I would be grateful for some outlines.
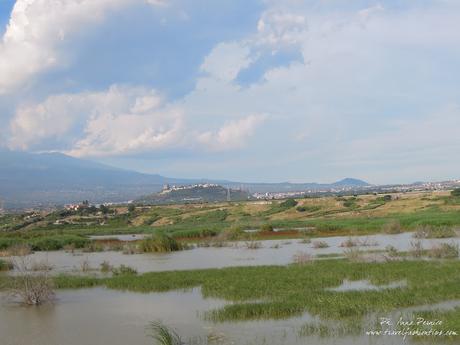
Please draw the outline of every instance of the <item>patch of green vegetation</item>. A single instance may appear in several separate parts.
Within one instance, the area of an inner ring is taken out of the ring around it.
[[[24,234],[20,237],[6,237],[0,238],[0,250],[4,250],[18,245],[28,245],[32,250],[37,251],[45,251],[58,250],[62,249],[67,246],[72,246],[75,248],[82,248],[89,244],[90,240],[81,236],[71,235],[64,235],[42,236],[36,233],[31,233],[29,234]]]
[[[158,232],[150,237],[143,239],[140,243],[140,247],[141,251],[146,253],[151,252],[170,252],[182,250],[183,246],[177,241],[172,237],[162,232]]]
[[[132,212],[126,212],[126,208],[108,207],[105,213],[99,208],[88,208],[85,214],[66,210],[59,210],[43,216],[31,213],[0,216],[0,250],[22,243],[32,245],[34,240],[39,242],[36,250],[46,244],[50,249],[61,247],[57,242],[53,244],[48,240],[38,241],[39,237],[51,238],[57,236],[71,235],[83,238],[89,235],[103,235],[139,233],[152,234],[158,230],[177,238],[197,239],[220,234],[231,227],[238,227],[242,229],[256,229],[267,223],[278,229],[287,229],[309,227],[317,229],[310,236],[315,237],[322,236],[371,234],[381,232],[383,227],[392,220],[399,221],[402,231],[411,231],[421,226],[448,227],[460,226],[460,212],[455,207],[447,209],[437,205],[404,213],[388,213],[377,216],[370,215],[367,211],[390,202],[391,195],[374,197],[368,203],[360,202],[361,207],[357,208],[353,204],[358,205],[356,197],[339,197],[342,202],[351,202],[348,208],[339,207],[333,208],[327,207],[330,199],[319,199],[315,205],[298,205],[296,200],[273,201],[269,208],[258,213],[246,211],[254,206],[249,202],[219,204],[203,204],[172,206],[136,206]],[[298,216],[290,218],[291,212],[283,213],[283,219],[272,219],[272,215],[291,210],[305,213],[300,220]],[[11,230],[23,225],[26,220],[35,223],[19,230]],[[455,198],[452,196],[443,196],[438,201]],[[296,233],[292,232],[287,237],[296,237]],[[42,217],[43,221],[34,221]],[[158,220],[162,221],[153,225]]]
[[[261,216],[269,216],[278,213],[283,212],[296,206],[299,203],[294,199],[287,199],[287,200],[280,202],[273,202],[270,208],[270,209],[263,211],[258,214]]]
[[[445,310],[422,311],[413,313],[404,317],[405,320],[415,320],[415,325],[408,326],[410,330],[416,330],[416,329],[429,331],[431,329],[438,331],[442,331],[444,335],[450,332],[454,332],[455,334],[443,336],[443,338],[447,338],[447,340],[458,341],[458,337],[460,334],[460,307],[457,307],[452,310],[445,311]],[[430,325],[429,322],[434,322],[440,321],[440,323],[435,325]],[[434,336],[430,336],[431,340]],[[426,322],[423,321],[428,321],[428,325]]]
[[[338,258],[343,256],[343,254],[337,253],[330,253],[326,254],[316,254],[316,257],[319,258]]]
[[[335,320],[332,322],[328,320],[318,320],[304,324],[299,330],[297,334],[301,337],[316,336],[323,338],[328,337],[342,337],[352,335],[358,336],[362,334],[363,330],[362,321],[360,318],[351,318],[344,321],[339,321]]]
[[[16,245],[18,245],[22,243],[22,239],[18,238],[1,238],[0,236],[0,250],[4,250]]]
[[[318,205],[302,205],[304,206],[299,206],[295,209],[299,212],[307,212],[311,213],[319,211],[322,207]]]
[[[151,332],[149,335],[155,340],[155,345],[184,345],[185,343],[181,338],[175,331],[164,325],[159,321],[150,323],[149,328]]]
[[[343,201],[343,206],[346,208],[354,210],[359,208],[359,205],[357,203],[358,199],[355,197],[351,197],[346,199]]]
[[[273,232],[274,230],[273,226],[270,224],[263,224],[260,228],[259,230],[262,232]]]
[[[362,318],[371,313],[388,312],[399,308],[436,303],[460,298],[460,262],[456,260],[434,261],[395,261],[384,263],[367,263],[333,259],[315,261],[308,265],[246,267],[185,271],[155,272],[134,276],[119,276],[110,278],[72,277],[56,277],[56,287],[78,287],[104,285],[109,288],[142,292],[157,292],[192,288],[200,286],[204,297],[221,298],[234,303],[206,312],[206,318],[214,321],[272,319],[293,317],[307,311],[326,320],[347,320],[355,318]],[[384,285],[403,280],[408,283],[405,287],[370,290],[339,292],[328,289],[341,285],[344,280],[367,280],[376,285]]]
[[[396,219],[391,219],[393,220],[390,220],[382,226],[382,229],[384,233],[389,234],[398,234],[402,232],[401,225],[400,221]]]
[[[460,197],[460,188],[456,188],[458,189],[454,189],[451,193],[451,196],[454,197]]]
[[[225,221],[228,215],[228,211],[224,209],[222,210],[217,210],[199,214],[191,215],[181,220],[181,223],[187,223],[185,224],[196,223],[210,223],[221,222]]]
[[[201,229],[199,230],[181,230],[172,232],[170,235],[175,238],[202,238],[213,237],[217,235],[218,233],[217,231],[209,229]]]
[[[137,270],[133,268],[122,264],[118,267],[116,268],[112,268],[112,272],[113,276],[132,276],[137,275]]]
[[[233,240],[239,240],[244,239],[248,237],[248,234],[240,227],[236,226],[232,226],[232,227],[225,229],[220,236],[222,240],[228,240],[232,241]]]
[[[37,251],[45,251],[58,250],[62,249],[67,246],[72,246],[75,248],[82,248],[89,244],[90,240],[86,238],[78,236],[70,235],[60,235],[62,236],[42,237],[36,238],[31,241],[27,242],[31,247],[32,250]]]

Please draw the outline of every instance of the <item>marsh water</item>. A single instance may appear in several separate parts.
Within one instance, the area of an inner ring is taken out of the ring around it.
[[[200,289],[147,294],[109,290],[104,288],[87,289],[58,291],[56,303],[35,307],[26,307],[12,301],[2,300],[0,308],[0,332],[2,345],[88,345],[105,344],[118,345],[135,344],[141,345],[154,344],[153,340],[148,337],[150,321],[160,321],[176,329],[187,343],[193,344],[290,345],[304,344],[343,345],[353,344],[358,345],[390,345],[411,344],[408,339],[405,343],[400,337],[371,337],[362,335],[337,338],[331,337],[301,336],[300,329],[306,323],[315,320],[308,313],[300,317],[283,320],[214,323],[204,320],[203,315],[206,311],[224,306],[227,302],[211,298],[203,298]]]
[[[262,247],[258,249],[248,249],[246,242],[235,242],[227,247],[199,247],[178,252],[168,253],[138,254],[128,255],[116,251],[87,253],[76,252],[68,253],[64,251],[36,252],[30,255],[30,258],[37,262],[45,261],[52,266],[54,273],[78,271],[84,262],[96,270],[100,265],[105,260],[115,267],[123,264],[134,268],[139,272],[182,270],[216,268],[236,266],[275,265],[285,265],[293,262],[293,256],[297,253],[305,253],[313,256],[320,255],[341,254],[348,249],[340,245],[350,239],[360,244],[359,248],[364,251],[369,250],[384,250],[388,246],[392,246],[400,251],[407,251],[411,249],[411,243],[415,241],[411,232],[394,235],[381,235],[346,237],[342,236],[312,239],[311,243],[303,243],[300,239],[284,240],[271,240],[259,241]],[[451,239],[421,239],[422,247],[427,249],[439,243],[455,243],[460,244],[460,238]],[[327,242],[328,248],[315,248],[315,242]],[[131,239],[133,235],[124,235],[123,239]]]
[[[355,336],[333,337],[302,336],[302,326],[316,319],[307,313],[300,317],[283,320],[248,321],[215,323],[204,319],[204,313],[231,303],[227,301],[203,297],[199,288],[183,291],[174,291],[163,293],[141,293],[117,291],[99,287],[90,289],[70,290],[58,290],[55,303],[36,307],[26,307],[10,299],[0,298],[0,344],[5,345],[85,345],[106,344],[115,345],[138,344],[154,344],[153,340],[147,336],[149,322],[160,320],[176,329],[189,344],[282,345],[312,344],[329,345],[390,345],[413,344],[409,338],[405,340],[396,336],[386,337],[368,336],[363,333]],[[46,261],[53,266],[53,272],[76,272],[80,269],[82,261],[87,261],[91,267],[97,268],[104,260],[115,266],[122,264],[136,268],[140,272],[178,270],[257,265],[285,265],[292,262],[294,254],[300,251],[311,255],[342,253],[347,249],[341,246],[350,237],[328,237],[314,240],[310,243],[304,243],[298,239],[261,241],[262,249],[248,249],[244,242],[221,248],[201,247],[174,253],[125,255],[120,252],[76,253],[56,252],[37,252],[29,256],[34,259]],[[362,250],[381,250],[390,245],[401,251],[409,250],[414,239],[410,233],[394,235],[378,235],[352,238],[362,244]],[[344,292],[359,289],[382,289],[365,281],[353,282],[344,281],[337,289]],[[421,243],[426,249],[438,243],[449,242],[459,243],[459,239],[425,240]],[[328,244],[327,248],[314,248],[314,241],[322,241]],[[404,287],[405,282],[401,281],[384,288]],[[458,305],[458,301],[439,306],[443,308]],[[442,343],[436,338],[436,344]]]

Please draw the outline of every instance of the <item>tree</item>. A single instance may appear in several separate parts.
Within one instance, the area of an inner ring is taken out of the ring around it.
[[[451,193],[451,196],[456,197],[460,197],[460,188],[456,188],[458,189],[454,189]]]
[[[135,205],[133,204],[129,204],[128,208],[128,212],[132,213],[133,212],[135,211]]]
[[[104,215],[109,213],[109,208],[106,206],[102,204],[101,204],[99,208],[102,213],[103,215],[104,213]]]

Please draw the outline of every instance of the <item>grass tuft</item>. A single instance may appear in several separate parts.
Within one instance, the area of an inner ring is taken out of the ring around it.
[[[165,325],[160,321],[155,321],[150,324],[149,328],[151,332],[149,335],[154,339],[156,345],[181,345],[186,344],[182,340],[180,336],[173,330]]]
[[[183,247],[177,240],[170,236],[160,232],[153,235],[152,236],[141,241],[140,246],[141,251],[146,253],[153,252],[169,252],[178,251],[183,249]]]

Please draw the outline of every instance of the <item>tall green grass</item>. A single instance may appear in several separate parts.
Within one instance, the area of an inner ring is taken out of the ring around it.
[[[183,246],[174,238],[168,235],[161,232],[159,232],[141,241],[140,245],[140,249],[144,252],[148,253],[149,252],[170,252],[182,250]]]
[[[150,333],[149,335],[154,339],[156,345],[182,345],[186,344],[182,340],[180,336],[172,329],[166,326],[160,321],[151,322],[149,327]]]
[[[109,288],[142,292],[157,292],[200,287],[204,296],[224,299],[233,303],[222,308],[209,311],[204,316],[208,319],[214,321],[272,319],[287,318],[307,312],[325,319],[344,320],[352,318],[361,318],[373,312],[387,312],[401,308],[460,299],[460,260],[430,261],[396,261],[384,263],[366,263],[332,259],[315,261],[308,265],[246,267],[185,271],[155,272],[134,276],[121,276],[97,280],[93,278],[73,277],[58,277],[56,287],[76,287],[104,285]],[[327,289],[339,286],[345,279],[353,281],[358,280],[368,280],[377,286],[403,280],[407,282],[407,286],[392,289],[338,292]]]
[[[0,238],[0,250],[4,250],[17,245],[28,245],[32,250],[37,251],[45,251],[58,250],[62,249],[66,246],[71,245],[75,248],[82,248],[91,242],[89,239],[81,236],[73,235],[60,235],[44,236],[40,236],[40,234],[33,233],[26,236],[16,237],[6,237]]]

